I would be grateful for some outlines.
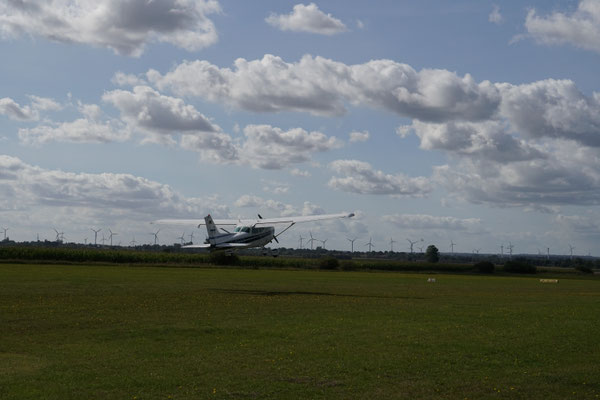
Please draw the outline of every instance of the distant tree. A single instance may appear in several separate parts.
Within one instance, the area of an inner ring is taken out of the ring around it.
[[[537,271],[537,267],[528,260],[524,258],[516,258],[518,259],[506,261],[504,265],[504,271],[511,273],[528,273],[535,274]]]
[[[327,269],[331,270],[338,269],[340,264],[338,260],[334,257],[326,257],[319,260],[319,268],[322,269]]]
[[[425,256],[427,261],[433,263],[437,263],[439,260],[439,251],[435,245],[429,245],[426,250]]]
[[[492,262],[488,261],[481,261],[475,264],[474,263],[474,268],[478,271],[482,273],[493,273],[495,269],[495,265]]]

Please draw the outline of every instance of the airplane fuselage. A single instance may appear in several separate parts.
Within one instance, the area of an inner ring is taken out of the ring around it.
[[[205,242],[205,244],[209,244],[213,247],[219,247],[220,244],[224,244],[233,243],[243,245],[247,247],[261,247],[266,245],[274,239],[274,234],[275,230],[274,227],[260,227],[244,226],[238,225],[232,233],[220,233],[208,238]]]

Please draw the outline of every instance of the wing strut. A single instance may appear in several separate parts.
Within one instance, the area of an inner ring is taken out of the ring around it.
[[[277,241],[277,237],[284,233],[286,231],[294,225],[295,225],[295,222],[292,222],[292,223],[278,234],[273,236]]]

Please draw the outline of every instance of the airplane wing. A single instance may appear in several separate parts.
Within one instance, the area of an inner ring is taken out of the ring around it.
[[[205,219],[161,219],[151,222],[152,224],[167,225],[190,226],[198,227],[205,225]],[[231,219],[215,219],[214,222],[216,225],[229,226],[235,226],[241,223],[244,223],[245,220]]]
[[[304,216],[299,216],[272,218],[252,219],[215,219],[214,221],[215,225],[222,226],[231,226],[244,225],[248,226],[263,225],[286,224],[292,224],[340,218],[350,218],[354,216],[354,213],[340,213],[336,214],[328,214]],[[205,225],[205,219],[162,219],[151,222],[154,224],[171,225],[192,226],[199,227]]]
[[[151,222],[151,224],[166,225],[170,225],[191,226],[198,226],[199,223],[204,223],[204,220],[196,219],[159,219],[161,220],[156,220]]]
[[[326,214],[318,215],[302,216],[298,216],[275,218],[267,218],[252,220],[254,224],[259,225],[288,224],[293,224],[307,222],[326,220],[330,219],[345,218],[350,218],[354,216],[354,213],[339,213],[337,214]]]

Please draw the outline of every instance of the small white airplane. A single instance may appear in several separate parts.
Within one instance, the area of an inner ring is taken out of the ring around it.
[[[181,246],[184,248],[194,248],[214,250],[234,250],[244,248],[263,247],[274,240],[278,242],[277,237],[282,234],[297,223],[317,221],[340,218],[350,218],[354,216],[354,213],[341,213],[333,214],[289,217],[273,218],[262,218],[259,213],[258,219],[219,219],[213,220],[210,214],[205,217],[204,221],[196,219],[163,219],[155,221],[152,223],[167,225],[183,225],[187,226],[194,225],[198,227],[206,225],[208,236],[203,244],[194,244]],[[289,225],[276,235],[275,233],[275,225],[285,225]],[[232,227],[234,231],[229,231],[223,228],[223,226]],[[220,230],[217,226],[221,226]]]

